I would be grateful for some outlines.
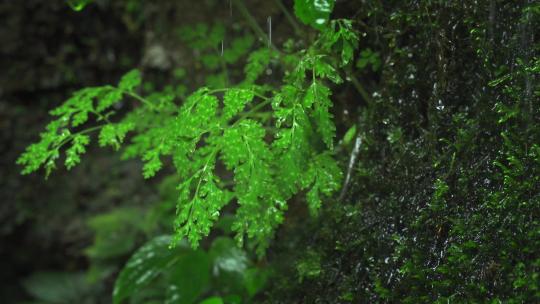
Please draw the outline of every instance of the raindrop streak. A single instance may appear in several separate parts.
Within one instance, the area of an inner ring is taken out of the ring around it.
[[[357,134],[353,150],[350,157],[346,175],[345,180],[343,184],[341,192],[339,196],[338,200],[342,201],[347,193],[348,188],[351,178],[354,167],[359,154],[362,142],[362,139],[359,132],[359,134]]]
[[[222,39],[221,44],[221,56],[225,55],[224,54],[224,42]]]
[[[272,23],[270,15],[267,19],[268,27],[268,46],[270,49],[272,38]]]

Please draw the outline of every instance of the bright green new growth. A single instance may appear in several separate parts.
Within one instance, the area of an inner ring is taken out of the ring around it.
[[[295,53],[280,54],[269,49],[260,49],[252,52],[245,67],[245,80],[236,86],[222,89],[202,87],[180,102],[179,98],[172,95],[161,94],[144,97],[137,93],[142,82],[140,73],[134,70],[125,75],[116,86],[86,88],[77,92],[62,105],[50,112],[56,118],[48,125],[39,142],[31,145],[17,162],[24,166],[23,173],[27,174],[44,167],[47,173],[54,169],[61,152],[65,151],[65,165],[69,169],[78,164],[91,140],[90,132],[98,131],[98,145],[120,149],[129,132],[130,142],[123,147],[123,158],[139,157],[144,161],[143,174],[145,178],[153,177],[163,166],[163,158],[170,157],[181,182],[178,186],[179,196],[174,226],[176,234],[173,244],[185,236],[195,248],[201,239],[208,235],[224,206],[237,201],[236,217],[233,227],[240,245],[246,237],[255,243],[258,254],[263,254],[278,225],[282,222],[288,199],[303,190],[310,210],[314,215],[321,206],[323,196],[329,196],[340,187],[341,171],[332,156],[336,129],[331,112],[332,102],[328,81],[337,84],[343,82],[338,70],[352,61],[352,53],[359,40],[348,20],[338,20],[327,23],[318,39],[309,49]],[[254,84],[272,58],[297,63],[286,75],[282,85],[272,89]],[[131,100],[137,104],[122,118],[115,111]],[[228,182],[223,167],[232,174],[232,182]],[[97,125],[82,129],[90,121],[95,121]]]

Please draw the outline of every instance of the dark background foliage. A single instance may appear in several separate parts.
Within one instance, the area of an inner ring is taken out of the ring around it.
[[[293,203],[263,263],[275,274],[257,300],[272,303],[355,303],[374,302],[439,303],[484,302],[532,303],[540,300],[540,202],[539,95],[538,74],[540,7],[536,1],[364,1],[337,1],[333,17],[351,18],[361,35],[360,47],[347,83],[333,89],[334,111],[340,135],[355,124],[362,143],[347,192],[326,202],[318,218],[310,218],[301,201]],[[204,81],[204,68],[178,38],[178,27],[199,22],[221,22],[240,31],[248,27],[236,10],[231,17],[227,1],[99,1],[80,12],[74,12],[62,1],[0,1],[0,138],[1,142],[0,209],[0,297],[4,303],[17,303],[31,298],[25,283],[32,274],[45,271],[77,273],[95,269],[85,249],[93,244],[95,231],[88,225],[89,218],[125,207],[146,211],[163,199],[156,187],[161,178],[144,181],[137,161],[122,161],[108,150],[91,149],[80,166],[67,173],[63,168],[44,181],[40,174],[21,177],[15,161],[26,145],[35,140],[48,119],[47,112],[80,87],[113,83],[127,70],[138,66],[156,87],[165,87],[179,67],[190,72],[186,85],[189,91]],[[280,45],[292,36],[298,45],[306,45],[313,34],[305,27],[303,35],[295,36],[275,1],[244,1],[257,22],[264,26],[267,16],[273,16],[275,44]],[[88,303],[108,303],[116,271],[147,236],[137,233],[131,250],[120,255],[112,264],[117,265],[85,298]],[[339,145],[339,156],[346,170],[352,148],[352,143]],[[291,9],[293,1],[283,1]]]
[[[84,221],[90,216],[126,203],[137,205],[149,203],[154,195],[150,184],[144,183],[139,173],[139,164],[118,162],[118,158],[103,150],[93,149],[89,154],[89,162],[68,173],[64,170],[44,181],[43,175],[21,176],[15,161],[25,146],[36,139],[45,123],[49,120],[47,111],[58,104],[74,90],[81,87],[114,80],[127,69],[138,62],[143,41],[141,34],[130,31],[122,21],[119,10],[92,8],[88,12],[75,13],[62,1],[1,1],[0,6],[1,34],[0,59],[0,123],[2,156],[0,182],[2,202],[0,209],[1,296],[3,302],[14,303],[24,295],[21,284],[22,279],[37,271],[45,270],[73,271],[87,268],[87,263],[82,250],[92,242],[92,234]]]

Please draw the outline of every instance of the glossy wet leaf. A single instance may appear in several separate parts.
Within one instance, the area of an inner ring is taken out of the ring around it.
[[[251,297],[255,296],[258,292],[262,290],[267,282],[270,275],[269,271],[265,269],[255,268],[251,268],[246,271],[244,280],[246,289],[249,296]]]
[[[214,275],[218,275],[223,272],[243,274],[246,270],[250,262],[249,261],[245,252],[239,248],[231,238],[220,237],[213,242],[209,252],[210,256],[213,261],[213,271]]]
[[[186,245],[178,245],[173,249],[169,249],[171,242],[171,236],[160,236],[153,239],[136,251],[126,264],[120,273],[115,283],[113,295],[113,304],[122,303],[122,301],[146,286],[170,267],[178,262],[178,259],[186,253],[187,249]]]
[[[335,0],[295,0],[294,5],[294,10],[295,14],[304,24],[309,25],[313,27],[318,29],[322,29],[328,22],[329,17],[334,7]]]
[[[170,304],[179,303],[194,303],[204,291],[210,288],[211,276],[211,261],[208,254],[200,249],[195,251],[189,252],[178,258],[178,262],[171,266],[168,274],[167,281],[169,284],[166,294],[166,299],[165,303]]]
[[[245,274],[250,264],[251,264],[245,252],[239,248],[233,240],[229,238],[220,237],[214,241],[209,251],[210,256],[213,262],[212,273],[220,289],[234,291],[241,293],[244,289],[244,282]]]

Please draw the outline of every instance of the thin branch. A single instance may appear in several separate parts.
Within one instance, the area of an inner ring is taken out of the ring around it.
[[[302,31],[295,19],[288,10],[283,4],[281,0],[275,0],[275,2],[280,9],[281,9],[289,23],[290,23],[294,30],[295,34],[299,36],[302,35]]]
[[[125,90],[123,90],[119,88],[114,86],[109,85],[105,87],[116,90],[118,90],[123,94],[131,97],[137,100],[154,110],[156,109],[155,105],[153,104],[149,101],[137,94],[133,92]]]
[[[63,140],[58,144],[54,146],[53,145],[53,149],[59,149],[63,147],[63,146],[71,141],[75,138],[75,136],[84,134],[92,132],[100,129],[104,127],[107,124],[103,124],[103,125],[94,126],[75,133],[69,134],[69,136]]]
[[[346,73],[346,76],[350,79],[352,83],[355,88],[366,102],[368,104],[373,104],[373,100],[372,100],[370,95],[369,94],[357,78],[355,77],[350,69],[348,69]]]
[[[232,0],[240,12],[254,32],[260,37],[261,37],[268,42],[271,48],[279,52],[279,51],[271,42],[268,36],[264,31],[258,24],[256,20],[254,18],[249,12],[247,8],[244,4],[242,0]]]

